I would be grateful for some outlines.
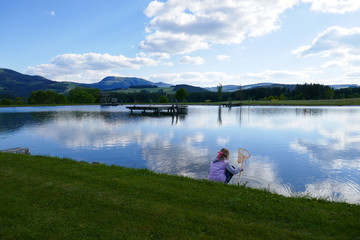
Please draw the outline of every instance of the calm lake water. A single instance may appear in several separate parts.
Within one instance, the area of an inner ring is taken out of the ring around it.
[[[155,116],[129,113],[125,106],[111,107],[89,106],[62,106],[60,107],[32,107],[0,108],[0,149],[19,147],[29,147],[32,154],[66,157],[81,161],[98,162],[134,168],[146,168],[156,172],[180,175],[200,179],[207,179],[210,161],[214,159],[221,148],[226,146],[231,152],[230,161],[237,166],[237,149],[241,147],[247,149],[252,157],[246,161],[241,183],[251,187],[262,188],[287,196],[301,195],[360,204],[360,107],[268,107],[258,106],[229,108],[220,108],[216,106],[189,106],[188,114],[178,118],[170,116]],[[238,176],[234,176],[231,182],[237,184]]]

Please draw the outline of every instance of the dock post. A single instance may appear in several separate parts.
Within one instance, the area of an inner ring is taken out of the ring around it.
[[[172,106],[171,110],[174,115],[175,111],[173,99],[171,99],[172,105]]]

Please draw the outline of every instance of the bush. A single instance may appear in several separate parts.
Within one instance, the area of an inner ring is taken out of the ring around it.
[[[0,105],[12,105],[13,103],[13,101],[9,99],[3,98],[2,98],[0,102]]]
[[[160,97],[158,101],[160,103],[168,103],[168,98],[164,95],[160,96]]]
[[[15,105],[23,105],[24,103],[24,99],[21,97],[17,97],[15,100]]]
[[[179,88],[176,92],[175,97],[177,100],[181,102],[182,101],[184,101],[189,94],[187,92],[185,88]]]
[[[63,104],[67,102],[66,96],[62,94],[59,94],[54,91],[50,90],[44,91],[40,90],[31,93],[29,98],[28,101],[29,104]]]
[[[100,96],[100,90],[98,89],[85,88],[79,87],[73,88],[75,89],[70,90],[68,97],[68,101],[72,103],[94,103],[99,102]]]

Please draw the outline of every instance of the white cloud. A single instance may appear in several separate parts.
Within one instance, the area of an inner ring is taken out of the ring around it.
[[[293,7],[299,0],[275,0],[271,1],[253,0],[229,0],[225,1],[211,0],[169,0],[164,2],[160,2],[155,0],[150,3],[143,13],[151,19],[146,29],[149,34],[139,45],[142,50],[153,52],[165,52],[171,54],[180,54],[189,53],[201,49],[207,49],[213,44],[238,44],[242,42],[245,37],[258,37],[270,33],[279,29],[280,25],[279,17],[285,10]]]
[[[191,72],[173,73],[153,74],[149,75],[148,80],[155,82],[166,82],[170,84],[189,84],[202,87],[212,87],[216,86],[220,83],[224,85],[233,84],[237,85],[241,85],[252,84],[262,82],[286,83],[289,84],[293,83],[293,84],[305,82],[312,83],[312,77],[320,72],[309,69],[304,71],[266,71],[259,73],[249,73],[239,74],[233,75],[222,72]]]
[[[313,11],[329,13],[337,13],[342,14],[348,12],[352,12],[357,11],[360,7],[360,1],[356,0],[302,0],[302,2],[307,3],[311,3],[311,10]]]
[[[341,14],[358,10],[360,7],[360,1],[356,0],[274,0],[270,1],[256,0],[228,0],[224,1],[212,0],[167,0],[162,2],[154,0],[147,7],[144,11],[144,14],[151,19],[146,28],[148,35],[144,41],[140,42],[139,47],[143,50],[150,52],[163,52],[171,54],[184,54],[193,52],[197,50],[206,49],[210,48],[213,44],[238,44],[248,37],[258,37],[277,31],[281,26],[280,16],[287,10],[300,3],[311,3],[310,11]]]
[[[179,58],[179,63],[182,64],[187,64],[200,65],[205,63],[205,60],[203,58],[199,57],[198,57],[185,56],[180,59]]]
[[[171,58],[169,54],[167,53],[162,52],[164,53],[162,53],[158,52],[156,53],[150,53],[149,55],[150,57],[154,57],[156,58],[166,60],[164,59],[169,59]]]
[[[204,49],[209,49],[210,45],[204,39],[199,36],[194,36],[183,33],[179,33],[163,32],[157,31],[146,37],[144,41],[140,42],[139,46],[142,50],[150,52],[154,52],[158,54],[160,53],[177,54],[184,54],[192,52],[197,50]]]
[[[343,28],[338,26],[334,26],[328,28],[321,33],[314,39],[310,45],[301,46],[292,52],[300,57],[319,56],[325,59],[331,59],[325,63],[321,66],[325,68],[336,67],[340,67],[346,70],[354,71],[355,67],[359,71],[360,63],[360,27],[352,28]]]
[[[334,26],[328,28],[318,35],[313,41],[311,45],[302,46],[297,49],[293,51],[293,53],[303,57],[313,55],[319,54],[323,54],[324,57],[341,55],[342,51],[333,52],[336,50],[343,50],[350,49],[356,52],[360,49],[360,27],[353,28],[347,29],[349,28],[342,28],[338,26]]]
[[[218,55],[217,58],[219,61],[230,61],[231,59],[231,57],[226,55]]]
[[[55,12],[53,11],[44,11],[43,13],[46,15],[55,16]]]
[[[84,82],[99,81],[99,75],[104,77],[110,74],[112,70],[119,69],[138,69],[144,66],[157,66],[158,61],[140,54],[134,58],[128,58],[122,55],[115,56],[107,54],[89,53],[84,54],[67,54],[59,55],[52,59],[49,64],[43,64],[33,67],[28,67],[26,74],[40,75],[53,80],[62,81],[77,81]]]
[[[162,65],[171,67],[174,66],[174,63],[170,62],[163,62]]]

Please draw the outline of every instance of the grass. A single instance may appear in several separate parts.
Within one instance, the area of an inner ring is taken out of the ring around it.
[[[0,153],[0,239],[360,239],[360,206],[314,199],[298,198],[288,198],[261,190],[247,188],[243,186],[227,185],[177,176],[158,174],[142,169],[129,169],[120,167],[78,162],[72,160],[40,156],[30,156]]]

